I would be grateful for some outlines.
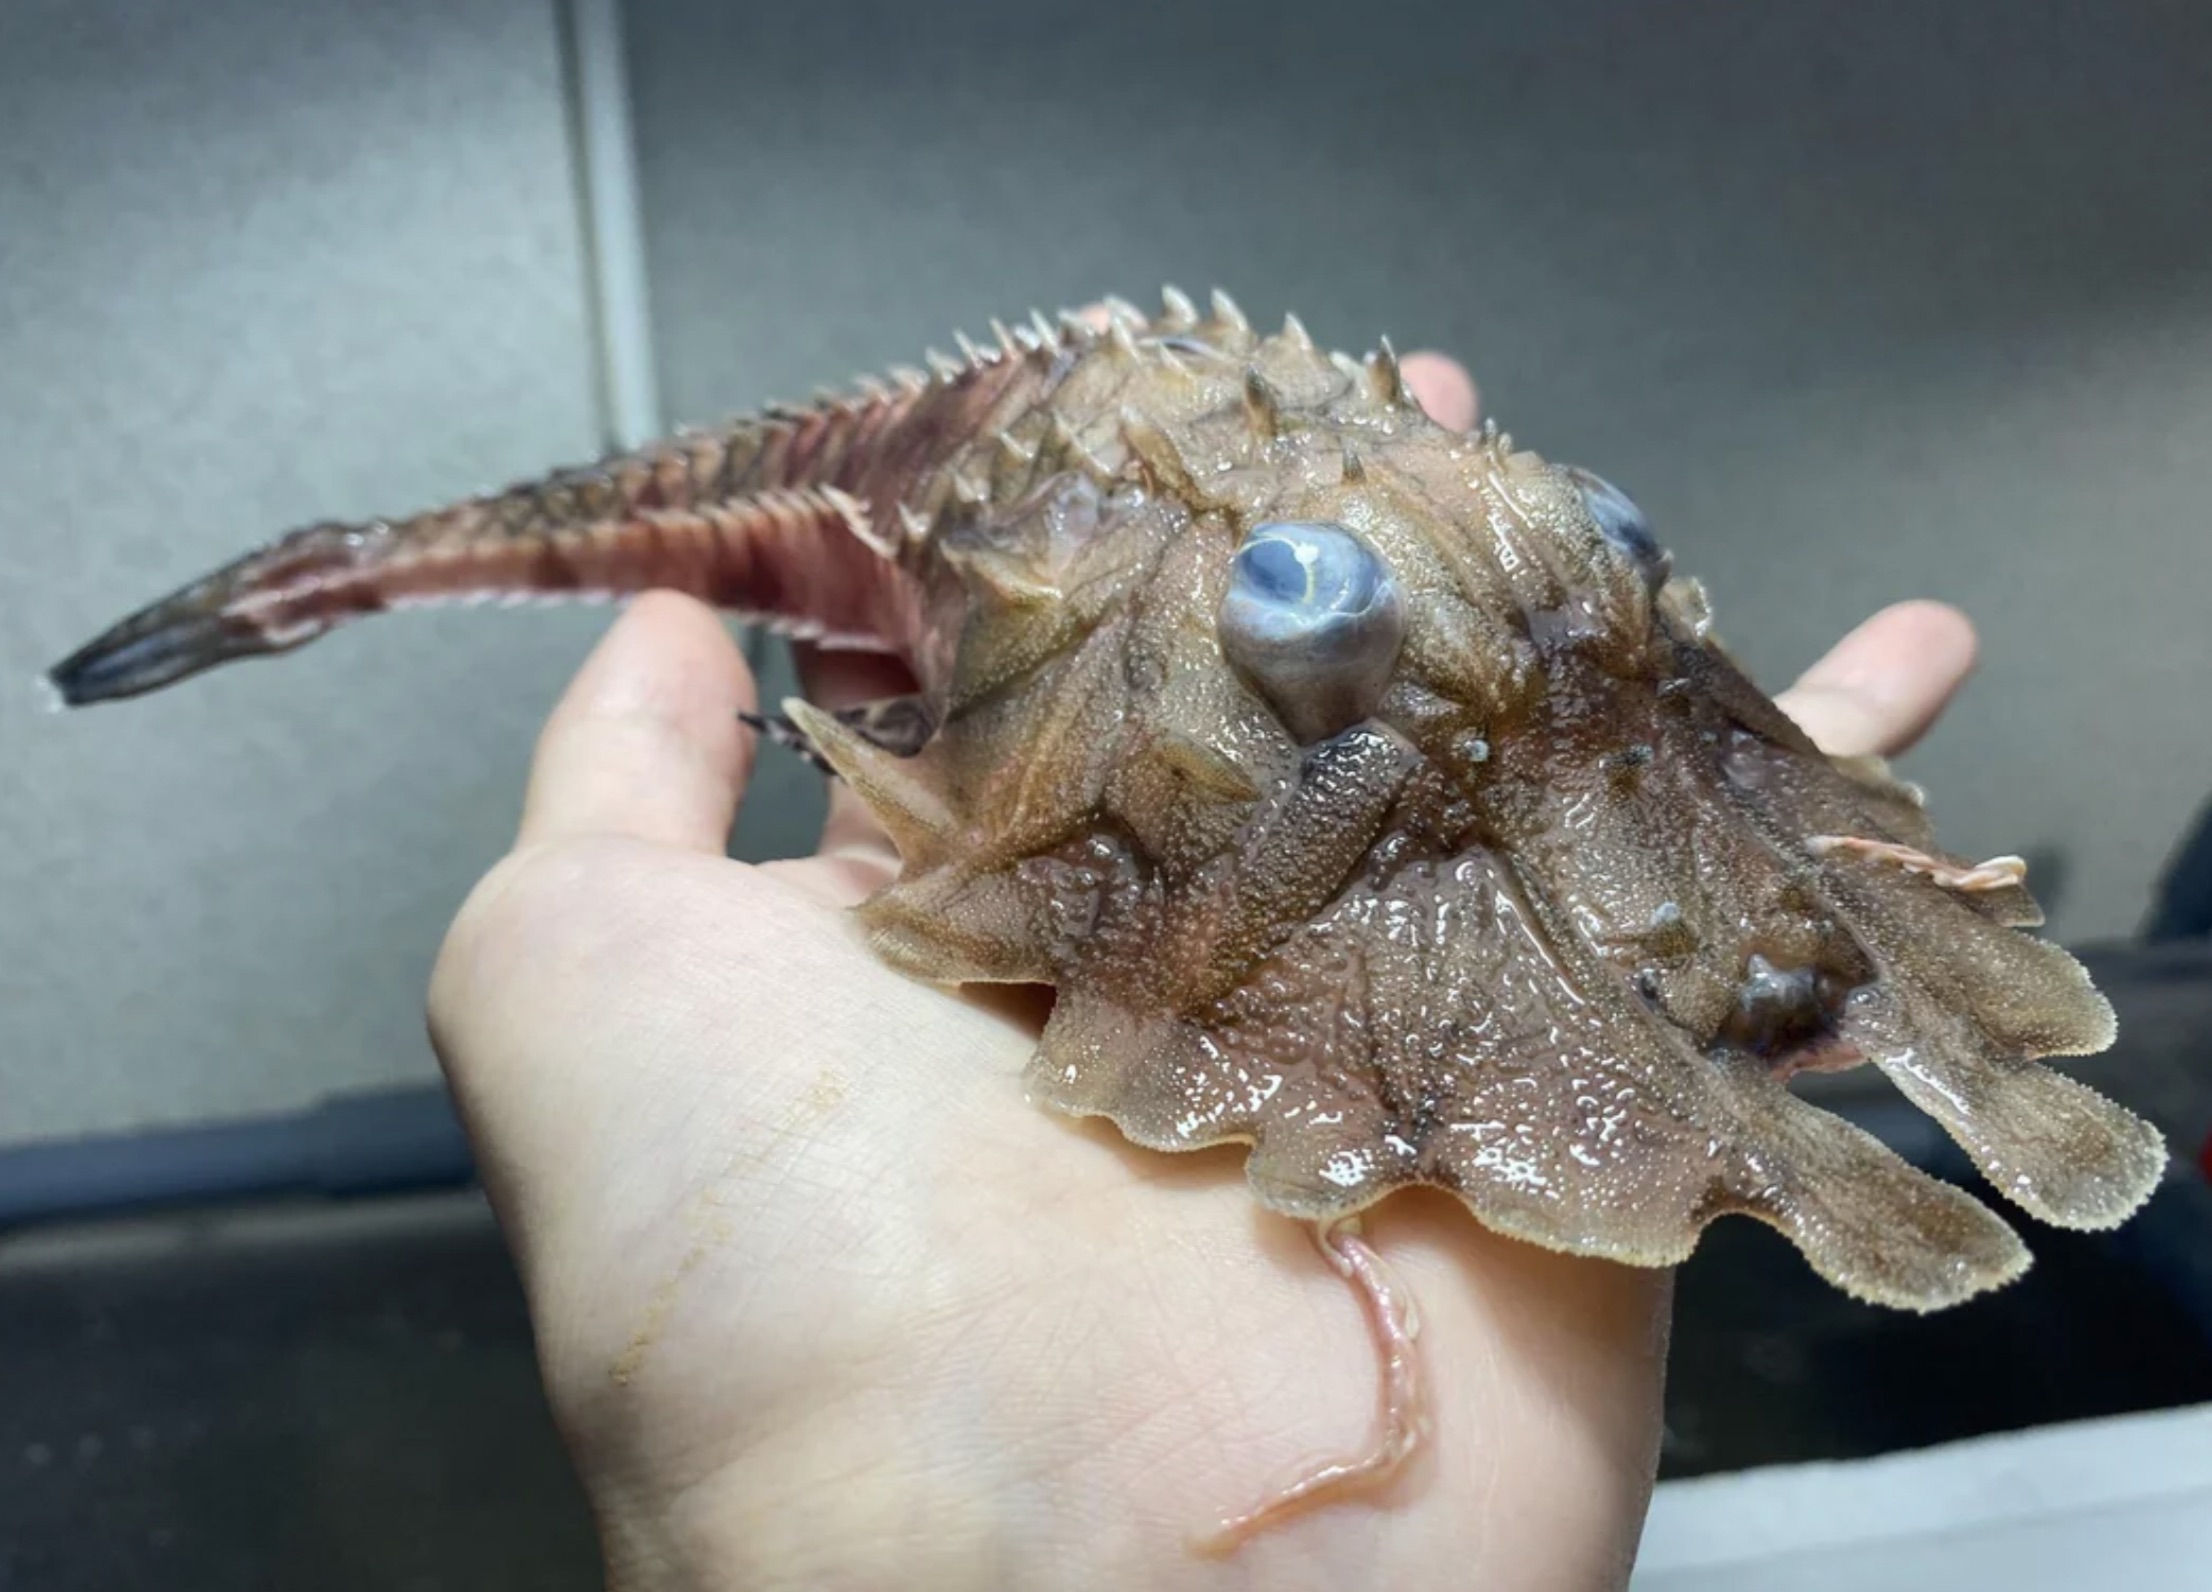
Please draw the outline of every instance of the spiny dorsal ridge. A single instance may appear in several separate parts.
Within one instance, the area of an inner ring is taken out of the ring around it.
[[[831,510],[853,536],[879,556],[888,560],[897,557],[900,545],[886,531],[875,524],[866,506],[858,499],[836,487],[825,486],[814,489],[813,499]],[[803,501],[808,494],[797,494]]]
[[[1374,396],[1382,404],[1393,409],[1407,406],[1409,401],[1398,359],[1390,340],[1383,338],[1377,350],[1368,358],[1368,373]]]
[[[1255,364],[1246,368],[1244,382],[1244,401],[1247,415],[1255,433],[1270,440],[1279,435],[1286,405],[1282,395]]]

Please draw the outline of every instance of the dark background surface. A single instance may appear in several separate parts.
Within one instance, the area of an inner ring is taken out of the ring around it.
[[[98,1592],[120,1587],[327,1589],[331,1592],[544,1592],[598,1585],[598,1564],[584,1503],[542,1403],[519,1291],[490,1217],[470,1195],[367,1206],[166,1220],[18,1248],[0,1267],[0,1590]],[[2127,1242],[2035,1231],[2036,1269],[2007,1292],[1926,1321],[1853,1304],[1814,1279],[1779,1239],[1744,1222],[1721,1223],[1681,1277],[1662,1476],[1875,1454],[1993,1431],[2212,1399],[2211,1326],[2146,1271],[2144,1248],[2212,1250],[2212,1190],[2177,1184],[2139,1219]]]
[[[531,1592],[599,1584],[589,1516],[544,1406],[519,1290],[489,1214],[473,1195],[450,1195],[337,1208],[312,1205],[145,1220],[11,1241],[0,1264],[0,1589],[15,1592],[108,1592],[118,1588],[327,1589],[331,1592]]]

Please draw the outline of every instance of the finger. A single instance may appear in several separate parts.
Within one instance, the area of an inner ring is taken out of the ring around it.
[[[1479,391],[1466,369],[1456,361],[1435,352],[1419,351],[1403,357],[1400,368],[1403,379],[1429,417],[1447,430],[1468,431],[1476,426],[1480,410]]]
[[[754,682],[734,641],[712,609],[688,597],[657,591],[635,599],[596,648],[551,715],[538,743],[519,838],[523,845],[587,834],[626,835],[721,855],[753,761],[754,738],[735,715],[756,705]]]
[[[1962,612],[1941,603],[1916,599],[1886,608],[1854,629],[1776,700],[1823,750],[1833,755],[1896,754],[1908,749],[1928,728],[1973,669],[1977,645],[1974,629]]]

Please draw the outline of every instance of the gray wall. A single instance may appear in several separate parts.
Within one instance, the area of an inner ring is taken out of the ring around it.
[[[914,354],[990,317],[1158,284],[1228,285],[1254,314],[1294,309],[1323,337],[1364,349],[1378,332],[1467,355],[1504,422],[1547,454],[1586,461],[1630,487],[1717,596],[1724,631],[1773,686],[1876,605],[1919,593],[1963,603],[1985,629],[1985,671],[1911,771],[1931,785],[1946,838],[1966,851],[2055,850],[2064,858],[2053,928],[2070,937],[2131,930],[2167,848],[2212,781],[2212,525],[2212,10],[2195,3],[1711,4],[1187,5],[920,7],[897,1],[807,8],[633,0],[631,49],[662,371],[670,415],[696,419]],[[752,842],[788,845],[801,824],[787,809]]]
[[[542,0],[381,0],[378,6],[298,6],[283,0],[13,0],[0,11],[0,660],[0,1139],[275,1109],[344,1086],[431,1075],[420,993],[445,921],[506,838],[534,724],[603,615],[425,616],[350,632],[278,665],[240,667],[141,702],[59,718],[40,714],[33,674],[112,618],[284,526],[329,514],[397,510],[596,448],[584,295],[552,8]]]

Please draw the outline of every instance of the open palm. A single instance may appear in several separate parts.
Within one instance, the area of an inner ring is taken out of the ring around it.
[[[1261,1212],[1242,1186],[1238,1151],[1159,1156],[1028,1106],[1018,1082],[1039,1022],[1017,997],[951,996],[882,967],[844,909],[893,875],[897,859],[842,791],[817,857],[753,868],[723,855],[754,749],[734,710],[753,705],[753,683],[719,619],[691,600],[658,593],[633,604],[573,685],[543,737],[520,838],[457,919],[432,983],[431,1023],[527,1286],[549,1393],[597,1511],[616,1587],[1166,1587],[1175,1585],[1601,1587],[1624,1581],[1656,1463],[1667,1275],[1557,1256],[1492,1236],[1444,1198],[1408,1193],[1370,1214],[1368,1232],[1419,1298],[1437,1430],[1409,1468],[1369,1501],[1309,1513],[1219,1561],[1191,1556],[1189,1536],[1255,1499],[1317,1453],[1355,1446],[1373,1418],[1376,1370],[1356,1299],[1293,1224]],[[1831,751],[1892,749],[1924,728],[1971,662],[1972,635],[1950,610],[1912,603],[1876,616],[1812,671],[1785,703]],[[1439,420],[1471,421],[1474,396],[1456,366],[1407,362]]]

